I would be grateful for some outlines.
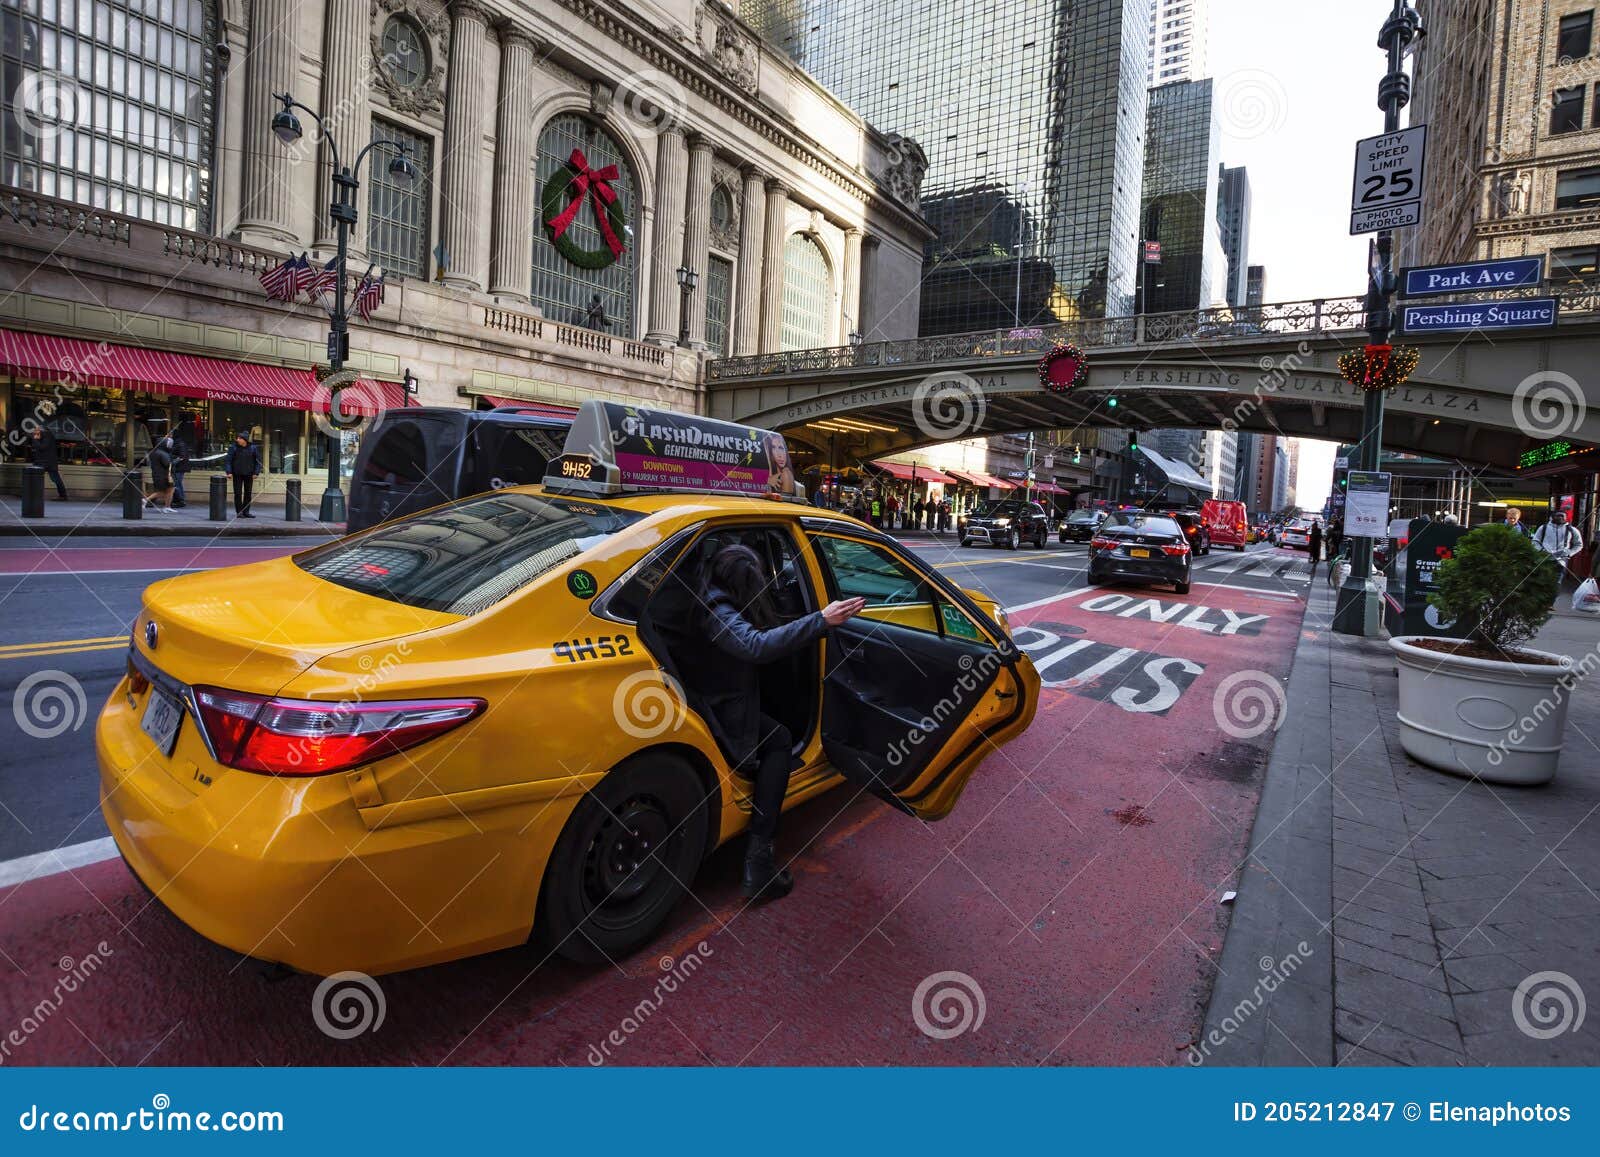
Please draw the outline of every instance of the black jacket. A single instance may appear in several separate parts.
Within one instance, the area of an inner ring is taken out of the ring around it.
[[[232,475],[256,476],[262,472],[262,464],[258,447],[253,442],[241,447],[235,441],[227,451],[225,462],[225,473]]]
[[[694,706],[704,715],[735,768],[749,765],[761,740],[761,708],[759,690],[759,667],[797,652],[821,637],[828,628],[819,611],[769,630],[758,629],[738,609],[729,594],[713,585],[706,594],[699,636],[685,648],[681,672],[695,698]]]
[[[31,440],[33,464],[45,468],[56,467],[59,463],[57,441],[53,433],[47,429],[43,429],[38,440]]]

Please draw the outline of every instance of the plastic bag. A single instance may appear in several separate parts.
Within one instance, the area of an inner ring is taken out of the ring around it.
[[[1573,611],[1591,614],[1600,614],[1600,586],[1593,577],[1584,580],[1573,593],[1570,606]]]

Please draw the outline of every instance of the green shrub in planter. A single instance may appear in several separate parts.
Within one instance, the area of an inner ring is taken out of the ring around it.
[[[1498,522],[1477,527],[1459,540],[1452,557],[1441,564],[1437,576],[1437,590],[1428,600],[1443,616],[1463,623],[1475,641],[1503,652],[1533,637],[1551,616],[1560,586],[1561,567],[1529,540]]]

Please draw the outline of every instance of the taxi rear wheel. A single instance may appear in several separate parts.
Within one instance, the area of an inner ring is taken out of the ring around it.
[[[616,960],[647,943],[687,890],[706,848],[708,816],[700,779],[686,763],[669,755],[645,755],[612,772],[581,800],[564,829],[546,871],[540,914],[542,940],[558,955],[581,962]]]

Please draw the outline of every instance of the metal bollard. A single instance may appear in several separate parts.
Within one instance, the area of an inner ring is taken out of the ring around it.
[[[287,479],[285,485],[285,522],[300,522],[302,518],[302,481],[298,479]]]
[[[124,471],[122,482],[122,517],[126,520],[142,520],[144,498],[142,488],[142,470]]]
[[[208,518],[213,521],[226,521],[227,492],[228,480],[227,476],[222,474],[213,474],[209,480],[209,492],[208,499],[209,503]]]
[[[45,469],[39,466],[29,465],[23,470],[22,501],[22,518],[40,518],[44,516],[44,491]]]

